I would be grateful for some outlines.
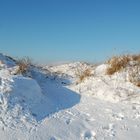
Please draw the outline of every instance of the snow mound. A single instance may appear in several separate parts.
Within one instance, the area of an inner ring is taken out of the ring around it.
[[[78,85],[74,85],[71,89],[75,90],[81,94],[85,94],[86,92],[86,95],[90,96],[103,100],[115,103],[120,102],[129,102],[133,103],[140,104],[140,88],[136,86],[128,80],[128,72],[130,71],[126,71],[126,70],[118,72],[112,75],[111,76],[106,74],[106,70],[108,66],[107,64],[104,64],[97,66],[94,71],[94,75],[89,78],[88,78],[83,82]]]
[[[17,123],[20,128],[21,124],[23,127],[23,125],[27,127],[28,126],[27,124],[32,127],[33,123],[35,126],[37,119],[37,114],[38,116],[40,115],[39,113],[43,110],[40,110],[40,105],[44,99],[42,92],[40,87],[35,80],[21,76],[16,76],[10,75],[10,73],[7,69],[5,70],[1,70],[0,73],[0,113],[1,111],[0,123],[2,123],[0,126],[0,127],[4,127],[4,126],[8,127],[13,128],[17,127]]]
[[[12,89],[11,95],[12,94],[20,99],[20,98],[24,99],[24,97],[29,104],[34,103],[35,103],[39,100],[37,99],[40,99],[42,94],[41,91],[40,87],[39,86],[35,80],[28,78],[27,78],[21,76],[17,76],[13,77],[12,81],[13,79],[12,86],[11,90]]]
[[[105,75],[106,74],[106,70],[108,66],[107,64],[103,64],[98,66],[95,68],[95,70],[94,74],[97,76]]]
[[[70,80],[71,81],[70,88],[71,89],[82,95],[86,93],[86,95],[91,97],[96,98],[107,101],[115,103],[120,102],[126,102],[140,104],[140,88],[136,86],[132,83],[129,80],[129,75],[131,66],[130,65],[125,69],[112,75],[107,75],[106,72],[109,65],[107,64],[103,64],[96,66],[85,63],[78,62],[76,63],[72,63],[60,65],[56,66],[46,67],[48,69],[52,72],[54,72],[61,77],[65,75],[65,78]],[[83,69],[85,67],[90,68],[93,74],[94,75],[92,75],[84,80],[84,81],[77,85],[75,84],[77,79],[76,75],[75,75],[77,68]],[[134,78],[135,81],[138,79]]]

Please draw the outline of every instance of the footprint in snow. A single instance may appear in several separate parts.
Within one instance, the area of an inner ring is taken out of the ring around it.
[[[112,114],[112,117],[119,121],[120,121],[124,119],[124,115],[121,113],[117,114]]]
[[[70,124],[72,120],[71,119],[67,119],[66,122],[67,126],[68,125]]]
[[[51,137],[50,140],[59,140],[54,137]]]
[[[88,131],[85,132],[81,135],[83,139],[84,140],[96,140],[96,133],[93,131],[86,130]]]
[[[129,127],[128,129],[127,125],[122,125],[121,130],[129,131]]]
[[[113,124],[108,124],[110,125],[103,126],[102,129],[106,131],[109,136],[114,137],[116,133],[115,129],[115,125]]]
[[[51,140],[57,140],[53,137],[51,138],[49,139]]]

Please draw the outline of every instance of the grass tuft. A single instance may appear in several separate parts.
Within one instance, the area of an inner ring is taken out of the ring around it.
[[[111,75],[117,72],[118,72],[123,69],[127,66],[131,59],[132,58],[128,55],[123,55],[125,56],[115,56],[110,59],[110,61],[109,59],[107,63],[109,66],[107,69],[106,73],[107,75]]]
[[[91,68],[78,68],[75,73],[76,77],[78,78],[77,83],[78,84],[82,82],[87,78],[92,76],[92,72]]]
[[[136,55],[129,55],[115,56],[108,60],[107,64],[109,65],[106,71],[106,74],[109,75],[113,75],[113,74],[122,70],[126,68],[127,71],[128,69],[127,73],[128,71],[128,81],[139,87],[140,87],[140,54]]]
[[[16,74],[25,74],[28,70],[28,69],[31,64],[31,59],[27,57],[17,60],[18,69]]]

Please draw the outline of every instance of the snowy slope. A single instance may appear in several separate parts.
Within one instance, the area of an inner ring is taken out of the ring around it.
[[[139,132],[140,130],[140,88],[127,81],[127,72],[123,71],[110,76],[106,75],[105,73],[107,66],[106,64],[95,66],[84,63],[76,62],[78,63],[72,63],[55,66],[46,66],[42,68],[34,66],[30,67],[29,71],[31,79],[26,75],[15,75],[15,69],[17,69],[16,62],[0,53],[0,59],[2,63],[0,63],[0,135],[2,140],[139,140],[140,136]],[[91,68],[93,75],[76,85],[77,78],[75,73],[77,69],[84,68],[82,67]]]

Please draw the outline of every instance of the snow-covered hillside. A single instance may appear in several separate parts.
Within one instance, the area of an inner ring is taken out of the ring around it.
[[[19,67],[14,59],[0,54],[0,135],[2,140],[139,140],[140,136],[140,87],[136,86],[128,81],[128,73],[126,70],[118,72],[112,75],[106,75],[106,70],[109,64],[104,64],[97,66],[79,62],[53,66],[48,66],[40,67],[31,65],[26,73],[23,74],[15,73]],[[78,82],[77,71],[84,69],[90,69],[91,74],[80,82]]]

